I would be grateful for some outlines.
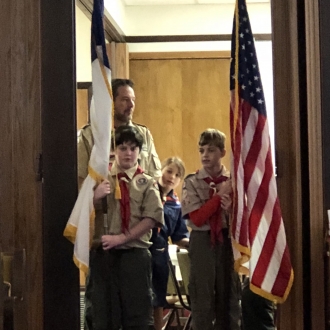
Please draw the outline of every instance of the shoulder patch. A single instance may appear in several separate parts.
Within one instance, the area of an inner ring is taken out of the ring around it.
[[[188,193],[186,188],[185,187],[184,185],[182,192],[182,203],[184,206],[191,203],[190,202],[190,201],[188,197]]]

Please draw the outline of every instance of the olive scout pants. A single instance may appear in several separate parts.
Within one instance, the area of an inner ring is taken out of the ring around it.
[[[250,290],[249,285],[249,280],[250,279],[246,278],[243,283],[242,298],[242,312],[243,326],[243,330],[275,330],[275,316],[274,318],[275,310],[275,306],[273,302],[262,297],[256,294]]]
[[[151,256],[149,250],[141,248],[121,249],[104,251],[100,248],[91,252],[90,261],[90,270],[86,290],[85,329],[92,330],[147,330],[150,313],[152,307],[151,302],[152,297],[151,282]]]
[[[189,284],[189,293],[191,300],[193,330],[241,330],[241,313],[240,306],[241,284],[238,274],[234,270],[234,263],[231,243],[227,229],[223,229],[223,242],[218,242],[215,246],[211,246],[210,231],[192,231],[190,238],[189,255],[190,256],[191,268]]]

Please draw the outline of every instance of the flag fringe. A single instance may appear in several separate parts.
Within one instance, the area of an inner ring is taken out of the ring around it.
[[[73,244],[74,244],[76,239],[77,227],[69,223],[68,223],[65,228],[63,235]]]
[[[291,269],[290,278],[288,282],[288,284],[284,293],[282,297],[277,296],[265,291],[260,288],[255,286],[251,283],[250,282],[250,287],[251,291],[269,300],[274,302],[276,304],[281,304],[285,302],[288,296],[290,291],[293,284],[294,278],[294,274],[293,269]]]
[[[83,271],[87,276],[88,272],[89,267],[85,264],[83,262],[79,261],[75,254],[74,253],[73,260],[74,262],[77,267],[78,268],[82,271]]]

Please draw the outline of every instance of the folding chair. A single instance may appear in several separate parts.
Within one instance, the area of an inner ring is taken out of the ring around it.
[[[182,282],[183,286],[182,287],[176,277],[175,268],[171,260],[169,260],[170,276],[172,278],[179,300],[175,305],[179,307],[179,306],[190,313],[184,325],[183,330],[191,329],[191,313],[190,302],[188,293],[189,273],[189,267],[187,268],[184,266],[181,270],[181,264],[184,263],[179,261],[182,259],[186,260],[186,256],[189,258],[187,252],[179,252],[177,253],[179,265],[182,277]],[[184,261],[185,264],[189,266],[189,263],[186,261]],[[186,254],[186,255],[181,258],[181,254]]]
[[[181,307],[176,304],[179,300],[178,295],[177,297],[175,285],[173,281],[172,276],[169,276],[168,282],[167,289],[168,296],[166,297],[167,305],[164,309],[166,309],[170,311],[165,315],[163,320],[164,324],[163,326],[163,330],[169,330],[175,319],[177,323],[180,327],[180,321],[179,310],[183,308]]]

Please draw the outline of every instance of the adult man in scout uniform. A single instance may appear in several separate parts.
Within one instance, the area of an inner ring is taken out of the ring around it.
[[[131,122],[135,106],[135,94],[133,88],[134,85],[132,81],[128,79],[112,79],[112,89],[114,100],[114,127],[116,128],[126,125],[135,127],[142,136],[143,138],[143,142],[142,147],[138,156],[138,162],[140,166],[146,173],[155,178],[161,177],[161,165],[154,144],[152,136],[148,128],[145,126]],[[90,125],[86,125],[79,131],[78,138],[78,176],[79,188],[88,174],[88,165],[92,149],[94,142],[91,127]],[[85,298],[85,329],[92,330],[93,316],[92,305],[90,298],[93,291],[93,284],[88,275],[86,279]],[[114,153],[111,152],[109,163],[113,163],[114,159]]]
[[[133,123],[132,119],[135,106],[135,94],[133,89],[134,83],[128,79],[112,79],[112,89],[114,100],[114,128],[124,125],[134,126],[143,137],[143,143],[141,151],[139,155],[138,162],[140,166],[146,173],[155,178],[161,177],[161,164],[157,153],[155,147],[151,133],[147,127],[139,124]],[[79,187],[88,174],[88,164],[94,142],[90,125],[86,125],[79,131],[78,138],[78,169]],[[114,155],[112,152],[110,158],[110,164],[114,159]]]

